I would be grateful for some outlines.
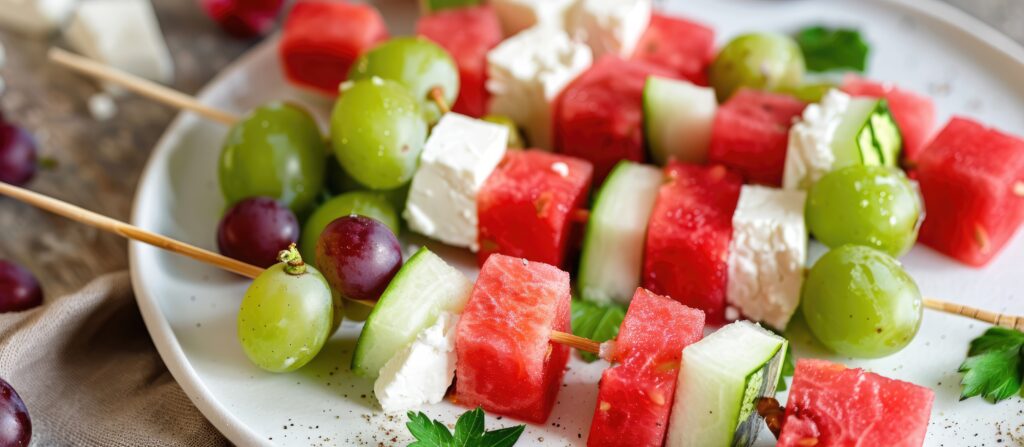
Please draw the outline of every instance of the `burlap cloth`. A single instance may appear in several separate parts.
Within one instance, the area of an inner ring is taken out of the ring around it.
[[[75,294],[59,297],[48,297],[43,306],[26,312],[0,315],[0,376],[12,384],[28,406],[33,426],[33,446],[217,446],[229,444],[192,404],[165,367],[149,337],[133,297],[128,274],[123,272],[100,277]]]

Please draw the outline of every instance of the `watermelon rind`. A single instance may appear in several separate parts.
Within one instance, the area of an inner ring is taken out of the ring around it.
[[[351,368],[357,375],[376,379],[382,366],[400,350],[414,340],[418,334],[435,323],[441,312],[461,313],[470,295],[473,285],[462,273],[424,247],[412,256],[396,274],[367,319],[356,345]]]
[[[614,302],[627,304],[640,284],[646,231],[659,189],[664,180],[662,171],[654,167],[626,161],[622,161],[615,167],[598,193],[587,224],[577,285],[583,299],[603,304]]]

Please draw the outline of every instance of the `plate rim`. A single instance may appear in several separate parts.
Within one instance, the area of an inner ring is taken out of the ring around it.
[[[159,306],[156,296],[146,289],[143,277],[139,248],[146,244],[130,240],[128,249],[130,277],[133,291],[147,330],[162,360],[175,380],[195,406],[216,429],[231,442],[237,445],[272,445],[269,441],[240,420],[220,402],[214,398],[183,352],[177,337]],[[981,20],[954,6],[937,0],[872,0],[876,3],[902,9],[959,32],[973,39],[975,44],[990,48],[1024,69],[1024,46]],[[189,112],[181,110],[168,125],[154,146],[141,172],[132,201],[130,221],[134,226],[139,224],[142,195],[155,170],[156,161],[170,156],[175,136],[187,121],[202,119]],[[202,99],[209,95],[212,89],[241,67],[275,49],[280,35],[275,34],[268,37],[226,66],[197,92],[196,97]]]

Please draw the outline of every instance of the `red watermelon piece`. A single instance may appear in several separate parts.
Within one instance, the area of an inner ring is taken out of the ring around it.
[[[572,217],[575,211],[582,208],[588,195],[593,169],[588,162],[572,157],[535,150],[510,151],[484,184],[477,196],[479,245],[478,261],[482,266],[491,254],[498,253],[564,267],[570,240],[574,238]]]
[[[667,297],[657,295],[639,287],[631,301],[616,342],[612,361],[619,363],[603,372],[599,387],[598,401],[587,442],[587,446],[661,446],[667,429],[683,348],[703,338],[704,312],[684,306]]]
[[[570,281],[568,273],[550,265],[495,254],[484,264],[456,329],[457,374],[456,383],[456,402],[467,407],[481,406],[487,411],[537,423],[544,423],[549,416],[562,381],[569,354],[569,347],[549,341],[552,331],[570,332]]]
[[[608,55],[601,58],[591,67],[566,87],[557,100],[555,113],[556,145],[559,152],[589,161],[593,164],[595,183],[600,183],[620,160],[643,162],[646,158],[642,120],[642,93],[647,77],[652,75],[675,78],[675,74],[666,69],[642,61],[625,61],[614,55]]]
[[[489,95],[485,87],[487,62],[486,58],[487,52],[503,40],[501,25],[493,9],[488,6],[479,6],[444,10],[420,18],[417,24],[417,33],[437,43],[451,54],[458,68],[460,77],[460,93],[453,107],[454,112],[478,118],[486,114]]]
[[[930,98],[905,90],[900,89],[891,84],[880,83],[861,78],[855,75],[848,75],[840,89],[853,96],[862,96],[886,99],[891,112],[901,131],[904,143],[903,154],[903,160],[914,161],[927,144],[934,128],[936,112],[935,107]]]
[[[703,310],[710,325],[725,323],[727,267],[728,251],[732,236],[732,219],[739,197],[742,180],[741,176],[720,165],[702,166],[671,162],[665,169],[669,181],[660,188],[649,224],[645,248],[643,275],[643,286],[655,293],[666,295],[688,306]]]
[[[822,360],[800,359],[797,363],[786,407],[786,417],[777,445],[781,447],[829,447],[854,446],[919,447],[923,445],[934,398],[933,390],[920,386]]]
[[[386,26],[379,12],[373,6],[335,1],[303,1],[295,4],[285,22],[279,48],[279,56],[287,79],[298,86],[318,91],[332,97],[337,96],[339,84],[347,79],[350,66],[364,52],[379,42],[388,38]]]
[[[800,116],[806,104],[790,96],[748,89],[742,89],[720,106],[714,120],[708,158],[711,163],[719,163],[740,172],[748,182],[778,187],[782,184],[789,130],[794,120]]]
[[[641,37],[632,58],[636,60],[654,64],[671,70],[679,76],[699,85],[708,86],[707,69],[715,57],[714,30],[702,24],[663,14],[653,13],[648,28]]]
[[[954,117],[919,156],[917,174],[927,213],[919,238],[923,243],[968,265],[983,266],[992,260],[1004,247],[1024,221],[1024,140],[984,126],[969,119]]]

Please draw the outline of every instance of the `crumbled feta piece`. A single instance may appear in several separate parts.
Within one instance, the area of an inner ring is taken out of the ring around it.
[[[403,349],[395,354],[381,369],[378,379],[374,382],[374,393],[385,412],[401,412],[426,404],[437,403],[441,401],[454,378],[456,360],[455,345],[455,331],[459,316],[445,312],[438,316],[437,321],[418,335],[416,339]]]
[[[595,59],[607,54],[614,54],[624,57],[631,57],[640,38],[649,25],[652,9],[652,0],[579,0],[573,8],[568,12],[566,22],[571,35],[575,38],[587,43],[593,51]]]
[[[523,129],[532,147],[552,149],[552,106],[559,93],[573,80],[591,65],[593,60],[590,49],[584,44],[573,41],[565,31],[550,27],[536,26],[507,39],[487,54],[489,80],[486,85],[491,94],[490,113],[507,116]]]
[[[77,0],[0,0],[0,26],[31,35],[44,35],[53,32],[65,23],[77,4]]]
[[[753,320],[763,322],[779,330],[784,330],[799,303],[807,254],[808,237],[804,219],[805,191],[787,190],[757,186],[743,186],[733,220],[733,236],[730,246],[728,264],[727,302],[745,316]]]
[[[161,83],[170,83],[173,78],[173,64],[151,4],[148,0],[90,0],[82,4],[78,9],[65,32],[65,37],[74,49],[86,56],[127,72]]]
[[[547,26],[564,29],[567,11],[576,0],[490,0],[490,4],[498,17],[505,35],[510,36],[537,25]]]
[[[106,121],[114,117],[117,113],[118,109],[116,104],[111,96],[105,93],[99,93],[90,97],[88,101],[88,108],[92,117],[98,121]]]
[[[852,97],[834,88],[826,94],[820,103],[809,105],[804,111],[801,119],[794,124],[790,131],[784,170],[783,185],[785,189],[807,189],[832,169],[835,158],[832,145],[836,133],[851,102]]]
[[[420,166],[412,180],[404,216],[411,230],[450,245],[477,250],[477,217],[476,196],[483,184],[504,156],[508,135],[508,127],[449,112],[436,125],[426,143],[420,161]]]

